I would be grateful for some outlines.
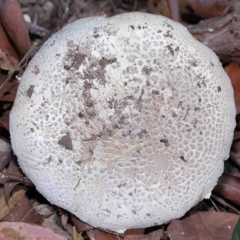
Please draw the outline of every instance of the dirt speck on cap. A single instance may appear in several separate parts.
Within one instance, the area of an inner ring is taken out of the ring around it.
[[[68,150],[73,150],[72,140],[68,132],[66,135],[61,138],[58,142],[58,144],[63,146],[64,147]]]
[[[32,95],[34,90],[35,85],[30,85],[29,89],[27,91],[27,95],[30,99]]]

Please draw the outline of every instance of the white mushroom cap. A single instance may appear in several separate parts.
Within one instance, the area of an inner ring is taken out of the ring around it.
[[[181,216],[211,192],[223,170],[224,160],[228,158],[235,122],[235,110],[232,86],[216,55],[209,49],[194,39],[183,26],[161,16],[142,13],[126,13],[107,18],[103,17],[93,17],[79,20],[68,25],[51,37],[42,47],[31,62],[22,77],[17,96],[10,118],[12,145],[21,167],[37,188],[49,201],[73,213],[82,220],[93,226],[120,232],[130,228],[141,228],[160,224]]]

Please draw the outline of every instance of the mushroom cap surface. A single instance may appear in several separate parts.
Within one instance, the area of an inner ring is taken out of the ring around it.
[[[93,226],[120,232],[130,228],[142,228],[161,224],[184,215],[189,209],[210,194],[223,170],[224,160],[228,158],[235,122],[235,108],[231,84],[218,59],[212,51],[194,39],[183,26],[164,17],[143,13],[126,13],[110,17],[94,17],[78,20],[68,25],[48,39],[31,61],[22,77],[10,118],[10,127],[12,146],[22,169],[46,198],[51,202],[73,213],[83,221]]]

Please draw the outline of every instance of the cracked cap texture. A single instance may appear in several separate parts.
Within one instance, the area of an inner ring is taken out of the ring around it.
[[[224,160],[228,158],[235,122],[235,108],[231,84],[218,59],[212,51],[194,39],[183,26],[164,17],[142,13],[126,13],[107,18],[103,17],[91,17],[73,22],[52,36],[42,47],[30,63],[22,77],[15,102],[10,117],[10,126],[12,146],[22,169],[46,198],[51,202],[73,213],[83,221],[93,226],[120,232],[130,228],[142,228],[161,224],[181,216],[211,192],[223,170]]]

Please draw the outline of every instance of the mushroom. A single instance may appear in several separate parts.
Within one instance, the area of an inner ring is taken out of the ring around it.
[[[12,146],[22,169],[40,191],[50,202],[71,212],[85,222],[93,226],[121,233],[130,228],[143,228],[164,223],[184,215],[188,210],[210,194],[223,170],[224,162],[228,157],[235,124],[235,109],[232,86],[215,53],[194,39],[183,26],[162,16],[134,12],[108,17],[99,16],[81,19],[69,24],[47,40],[29,64],[21,79],[15,102],[10,115],[10,129]]]

